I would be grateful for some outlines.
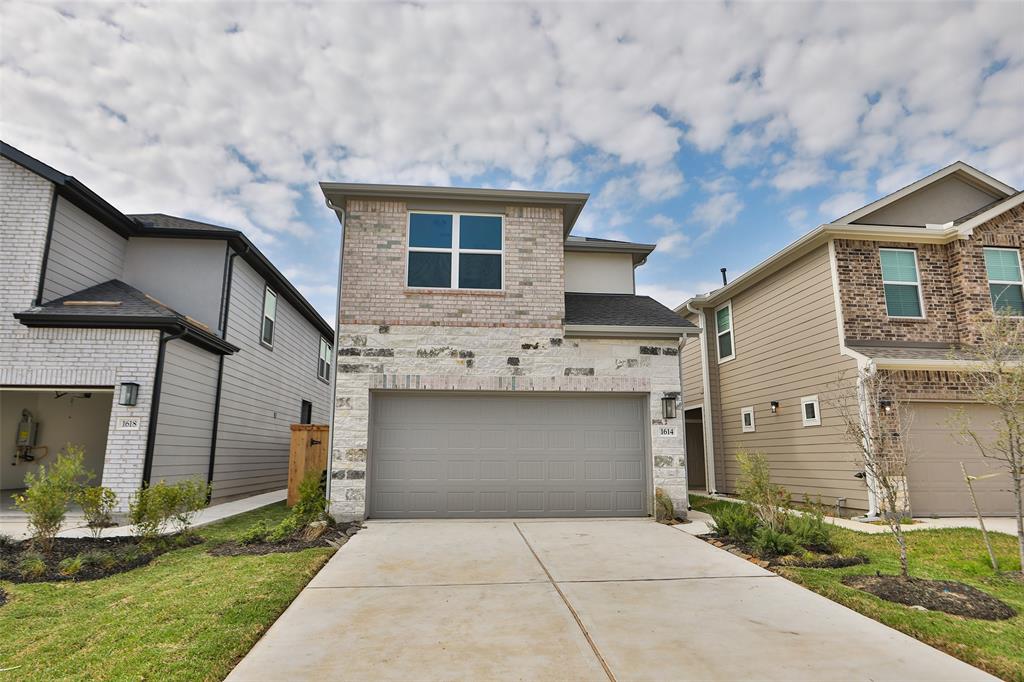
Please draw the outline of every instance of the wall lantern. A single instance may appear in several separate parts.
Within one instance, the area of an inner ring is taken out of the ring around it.
[[[779,401],[774,400],[770,402],[770,409],[772,414],[776,414],[778,410],[779,406]]]
[[[893,404],[891,400],[885,399],[881,399],[879,402],[879,406],[882,411],[887,415],[892,413],[893,408]]]
[[[139,387],[139,383],[129,382],[120,383],[120,388],[118,404],[124,406],[133,406],[137,405]]]
[[[676,418],[677,401],[678,393],[670,392],[664,394],[661,400],[662,410],[662,415],[663,419],[670,420]]]

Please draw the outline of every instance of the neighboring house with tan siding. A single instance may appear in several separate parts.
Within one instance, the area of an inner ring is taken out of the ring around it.
[[[721,289],[688,300],[675,310],[705,330],[701,340],[684,349],[683,385],[689,443],[700,439],[704,452],[689,446],[690,489],[700,488],[694,474],[703,467],[706,490],[733,495],[739,486],[735,455],[742,450],[764,452],[776,479],[798,499],[805,495],[854,511],[875,513],[877,509],[860,474],[857,449],[844,439],[842,420],[826,401],[841,375],[851,382],[861,368],[893,373],[898,396],[914,415],[905,448],[909,455],[908,487],[914,515],[960,515],[972,513],[958,464],[963,460],[972,473],[987,474],[993,466],[957,439],[948,417],[962,408],[977,429],[988,431],[995,415],[971,401],[953,372],[967,361],[950,359],[979,341],[979,325],[997,309],[1024,317],[1021,248],[1024,244],[1024,196],[1011,187],[962,163],[956,163],[809,233]],[[981,482],[986,513],[1009,514],[1012,510],[1009,482],[998,477]]]

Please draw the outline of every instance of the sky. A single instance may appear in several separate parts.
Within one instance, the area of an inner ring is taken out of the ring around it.
[[[320,180],[582,191],[592,195],[573,233],[658,244],[658,249],[637,272],[637,289],[671,307],[720,285],[720,266],[733,278],[808,231],[959,159],[1021,189],[1024,184],[1024,8],[1021,2],[727,3],[240,3],[21,3],[0,2],[0,139],[79,179],[125,213],[164,212],[242,229],[332,323],[340,226],[316,185]]]

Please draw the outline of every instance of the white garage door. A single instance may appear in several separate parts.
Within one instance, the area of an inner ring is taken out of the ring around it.
[[[968,474],[978,476],[1002,471],[995,460],[983,458],[975,445],[962,443],[958,428],[950,423],[950,417],[963,407],[970,419],[971,428],[977,431],[984,442],[994,436],[992,425],[998,417],[996,409],[976,404],[940,403],[913,403],[913,420],[909,436],[910,454],[908,469],[908,483],[912,513],[916,516],[974,516],[969,492],[963,478],[960,463],[964,463]],[[1012,515],[1014,507],[1013,496],[1010,491],[1011,479],[1007,473],[992,478],[975,482],[975,490],[983,513],[987,515]]]
[[[645,400],[641,396],[603,397],[576,394],[551,396],[379,393],[373,396],[368,488],[370,517],[379,518],[638,516],[647,515],[647,473],[644,436]]]

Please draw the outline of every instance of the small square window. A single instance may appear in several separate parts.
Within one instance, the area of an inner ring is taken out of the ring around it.
[[[803,427],[821,425],[819,401],[817,396],[801,397],[801,410]]]
[[[752,407],[745,407],[741,409],[741,424],[743,432],[752,432],[756,431],[754,412],[754,408]]]

